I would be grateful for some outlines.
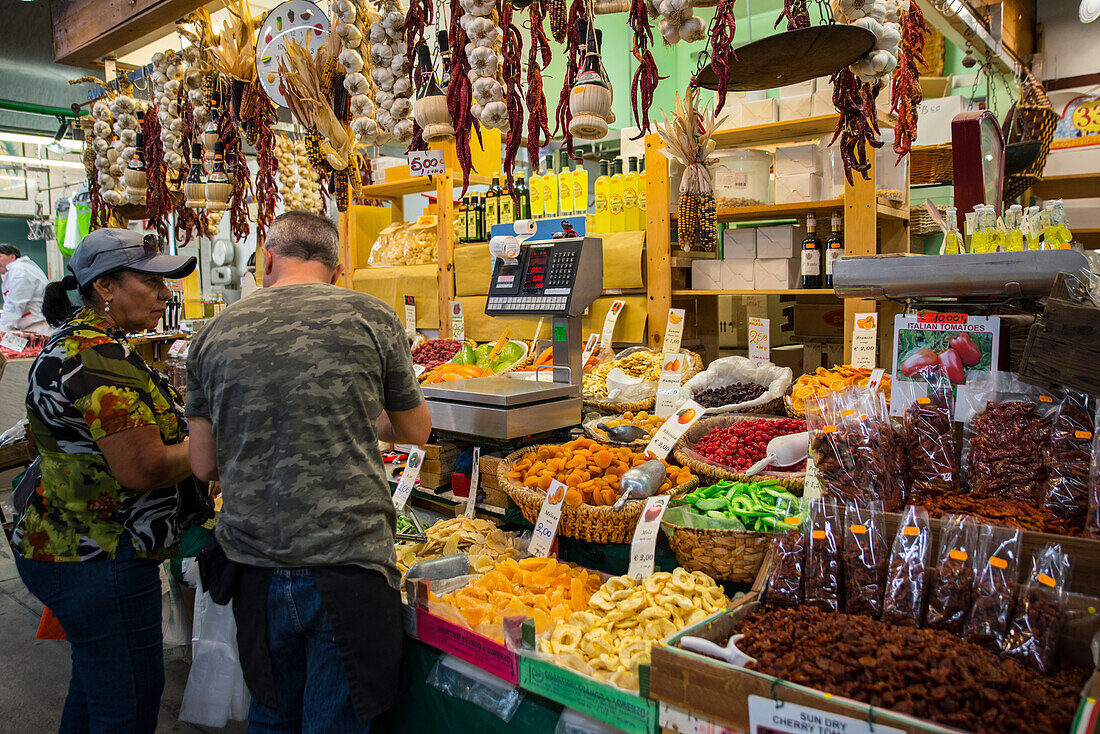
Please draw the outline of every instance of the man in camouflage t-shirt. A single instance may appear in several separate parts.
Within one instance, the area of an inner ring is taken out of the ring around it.
[[[414,374],[405,331],[390,306],[371,296],[333,285],[339,276],[337,230],[327,219],[303,212],[291,212],[276,218],[269,232],[264,255],[264,288],[224,310],[198,334],[189,352],[187,410],[191,423],[191,462],[197,477],[221,480],[223,505],[215,535],[227,557],[245,571],[234,597],[245,677],[254,696],[249,728],[357,731],[396,701],[401,647],[399,580],[394,551],[395,516],[377,441],[426,443],[431,422]],[[365,632],[370,635],[370,656],[357,654]],[[312,672],[318,658],[324,662],[316,676]]]

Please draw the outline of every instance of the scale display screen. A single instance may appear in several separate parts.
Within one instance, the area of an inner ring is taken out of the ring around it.
[[[522,290],[527,294],[536,294],[541,292],[545,283],[551,252],[550,248],[533,248],[529,251]]]

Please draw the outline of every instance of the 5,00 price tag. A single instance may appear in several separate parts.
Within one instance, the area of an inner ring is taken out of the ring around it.
[[[556,534],[561,515],[562,506],[567,488],[565,484],[556,480],[551,483],[534,527],[533,536],[528,547],[528,555],[535,557],[548,557]]]
[[[411,175],[415,176],[428,175],[441,175],[445,173],[444,155],[442,151],[414,151],[408,155],[408,163]]]

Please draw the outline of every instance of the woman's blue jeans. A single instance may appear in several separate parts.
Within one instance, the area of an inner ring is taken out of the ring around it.
[[[15,554],[17,569],[28,590],[51,609],[64,629],[71,648],[72,674],[59,731],[63,734],[82,732],[155,732],[165,680],[163,662],[161,616],[161,589],[157,562],[135,559],[131,544],[121,544],[114,560],[75,562],[47,562],[27,560]]]

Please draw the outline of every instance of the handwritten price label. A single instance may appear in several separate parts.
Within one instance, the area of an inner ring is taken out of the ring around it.
[[[582,371],[594,352],[598,342],[599,335],[595,333],[591,333],[585,345],[582,355],[581,366],[582,364]]]
[[[770,320],[765,318],[751,317],[749,321],[748,336],[749,359],[755,363],[770,363]]]
[[[856,313],[852,336],[852,365],[856,367],[874,369],[877,359],[877,312]]]
[[[408,159],[408,163],[411,175],[415,176],[430,175],[441,175],[445,173],[444,155],[442,151],[416,151],[409,154]]]
[[[548,557],[550,553],[560,520],[563,502],[567,488],[563,483],[555,480],[551,484],[548,490],[535,525],[532,538],[528,547],[528,555],[535,557]]]
[[[683,323],[686,311],[678,308],[670,308],[668,314],[662,352],[666,353],[679,351],[681,343],[683,331]]]
[[[395,509],[398,513],[402,512],[413,489],[419,477],[425,454],[425,450],[420,447],[415,447],[410,452],[400,480],[393,496],[393,502]]]
[[[474,519],[476,512],[476,506],[480,476],[479,464],[481,448],[476,446],[473,451],[471,475],[470,476],[469,494],[466,502],[464,514],[467,518]]]
[[[639,579],[652,575],[654,568],[656,543],[662,517],[670,499],[668,495],[662,495],[648,498],[634,532],[631,544],[631,555],[627,575],[632,578]]]
[[[655,416],[667,418],[672,415],[678,405],[681,382],[683,355],[678,352],[663,354],[663,367],[659,379],[654,412]]]
[[[458,341],[463,341],[465,338],[465,331],[463,305],[460,301],[451,301],[451,328],[452,334],[451,338]]]
[[[617,299],[613,301],[605,317],[601,339],[601,347],[610,349],[612,342],[613,335],[618,317],[625,305],[625,301]]]
[[[412,295],[405,295],[405,327],[407,332],[411,333],[416,330],[416,316],[415,297]]]
[[[0,338],[0,346],[15,352],[22,352],[28,343],[28,339],[19,336],[13,333],[8,332],[3,334]]]
[[[671,416],[665,422],[653,437],[645,450],[660,459],[666,459],[678,440],[693,424],[703,417],[705,410],[701,405],[692,400],[688,400]]]

